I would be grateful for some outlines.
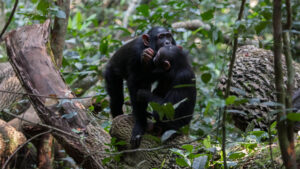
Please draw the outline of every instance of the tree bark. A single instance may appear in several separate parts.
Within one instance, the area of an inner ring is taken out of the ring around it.
[[[51,45],[52,51],[54,55],[55,61],[58,67],[60,68],[62,64],[63,52],[65,44],[65,36],[67,31],[68,21],[70,10],[70,0],[58,0],[54,2],[56,3],[56,5],[60,7],[60,8],[65,14],[65,18],[61,18],[55,17],[54,24],[51,34]]]
[[[46,44],[48,41],[50,20],[47,20],[44,24],[40,24],[23,27],[9,33],[5,40],[10,63],[11,63],[23,87],[29,95],[29,98],[40,118],[44,123],[69,133],[70,135],[65,134],[58,130],[54,130],[53,135],[60,144],[64,147],[66,151],[78,164],[82,164],[83,167],[91,169],[96,168],[103,168],[102,160],[105,156],[96,152],[103,151],[109,147],[103,144],[109,142],[110,136],[100,127],[91,123],[92,119],[87,115],[88,113],[82,104],[76,100],[60,99],[58,98],[75,98],[69,87],[67,87],[59,72],[51,61]]]
[[[295,154],[294,155],[295,150],[290,150],[290,143],[288,138],[287,121],[286,119],[281,118],[286,117],[286,113],[283,105],[285,105],[285,101],[286,97],[285,96],[283,76],[281,53],[282,53],[282,40],[281,42],[282,35],[281,12],[281,0],[274,0],[273,5],[273,28],[274,50],[273,48],[274,56],[274,64],[275,80],[277,100],[278,103],[282,104],[282,106],[278,106],[279,111],[277,115],[278,134],[278,138],[281,152],[283,161],[286,168],[297,169]]]
[[[8,124],[4,121],[0,119],[0,166],[2,166],[10,155],[17,149],[19,145],[23,144],[26,140],[25,136],[20,132],[18,131],[13,127]]]

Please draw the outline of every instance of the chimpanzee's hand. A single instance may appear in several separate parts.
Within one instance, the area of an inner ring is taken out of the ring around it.
[[[141,142],[142,136],[144,134],[145,130],[142,126],[137,123],[136,122],[133,128],[130,142],[131,146],[131,148],[138,148]]]
[[[141,58],[143,63],[149,63],[152,59],[154,55],[154,50],[150,48],[146,48],[145,50],[144,48]]]

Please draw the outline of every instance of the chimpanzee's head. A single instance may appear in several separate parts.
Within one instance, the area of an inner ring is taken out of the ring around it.
[[[142,36],[143,40],[145,46],[152,48],[154,51],[158,51],[161,47],[173,45],[176,45],[176,41],[174,39],[172,35],[166,28],[160,27],[153,27],[153,28],[149,30],[147,34],[143,34]]]
[[[183,50],[181,46],[178,46],[172,45],[170,46],[165,46],[160,48],[157,53],[153,60],[154,63],[156,67],[165,70],[163,71],[168,71],[174,64],[175,62],[179,64],[185,62],[186,60],[186,54]]]

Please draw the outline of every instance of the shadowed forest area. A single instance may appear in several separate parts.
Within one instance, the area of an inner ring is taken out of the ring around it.
[[[300,169],[300,94],[300,2],[296,0],[198,0],[102,0],[0,0],[0,169],[97,169],[116,168],[167,169],[188,168],[197,169],[259,169],[263,168],[278,169]]]

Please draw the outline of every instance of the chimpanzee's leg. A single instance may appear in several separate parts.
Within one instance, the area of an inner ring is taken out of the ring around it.
[[[108,69],[107,68],[104,74],[106,86],[106,89],[110,98],[110,105],[111,113],[113,118],[119,115],[123,114],[123,112],[122,108],[124,100],[123,87],[123,78],[115,74],[112,70]]]
[[[131,140],[131,144],[133,148],[135,148],[139,146],[142,136],[145,132],[147,127],[147,111],[146,113],[147,106],[147,102],[137,100],[137,91],[140,89],[150,90],[151,86],[151,83],[147,84],[148,83],[140,81],[138,82],[133,79],[137,79],[139,78],[131,77],[130,77],[127,82],[130,96],[133,112],[133,117],[134,115],[135,122],[132,133]]]

